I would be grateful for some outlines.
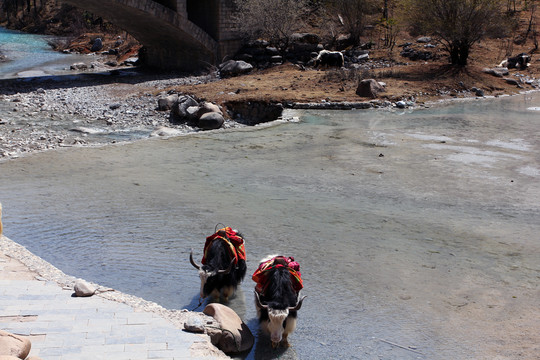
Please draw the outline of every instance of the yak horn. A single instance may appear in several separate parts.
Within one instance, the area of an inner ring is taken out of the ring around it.
[[[269,306],[261,303],[259,293],[256,291],[254,291],[255,295],[256,303],[260,308],[268,309]]]
[[[217,273],[220,274],[225,274],[225,275],[230,273],[233,267],[235,260],[235,258],[233,258],[228,268],[226,269],[218,270]]]
[[[294,311],[300,310],[303,301],[307,296],[308,295],[304,296],[297,302],[296,306],[292,307],[289,307],[289,310]]]
[[[193,250],[191,250],[190,257],[190,262],[196,269],[200,270],[201,268],[201,266],[196,263],[193,258]]]

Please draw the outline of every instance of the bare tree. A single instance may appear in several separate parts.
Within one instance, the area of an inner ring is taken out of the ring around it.
[[[282,51],[288,47],[291,35],[301,27],[302,17],[306,12],[307,4],[307,0],[235,0],[238,9],[237,14],[236,21],[240,30],[244,32],[249,38],[263,38]]]
[[[472,46],[486,36],[488,32],[492,27],[501,25],[501,11],[504,7],[501,0],[409,0],[409,19],[416,28],[426,34],[437,36],[450,56],[450,61],[453,65],[466,66]]]
[[[375,0],[331,0],[330,3],[332,7],[337,13],[346,31],[350,34],[350,38],[352,45],[360,45],[361,37],[364,33],[367,22],[368,15],[372,14],[376,9],[376,4]]]

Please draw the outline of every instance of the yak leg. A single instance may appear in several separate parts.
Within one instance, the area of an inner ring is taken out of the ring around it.
[[[294,317],[288,317],[286,321],[286,323],[284,331],[282,338],[282,342],[283,346],[287,347],[291,347],[288,341],[288,335],[294,331],[296,327],[297,321],[298,320]]]
[[[234,293],[234,287],[232,286],[227,286],[222,289],[222,291],[223,297],[225,301],[228,301],[230,296],[232,296]]]
[[[285,333],[283,335],[281,344],[285,347],[289,347],[291,346],[288,340],[288,335],[289,334]]]
[[[211,294],[210,294],[213,299],[213,300],[218,301],[219,301],[220,295],[220,293],[218,289],[213,289],[215,290],[212,290]]]

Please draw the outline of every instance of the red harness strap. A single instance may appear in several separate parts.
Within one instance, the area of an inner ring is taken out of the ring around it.
[[[301,276],[299,263],[295,261],[293,257],[276,256],[268,261],[261,263],[252,276],[252,280],[256,282],[255,290],[260,294],[263,294],[268,285],[268,275],[270,270],[279,267],[286,267],[290,274],[293,288],[297,293],[303,288],[303,284]]]
[[[214,240],[219,239],[225,241],[228,246],[229,251],[231,256],[235,258],[235,265],[237,265],[239,260],[246,260],[246,255],[244,243],[244,240],[236,231],[229,227],[226,227],[219,230],[214,234],[206,238],[206,239],[202,261],[203,266],[206,262],[207,252]]]

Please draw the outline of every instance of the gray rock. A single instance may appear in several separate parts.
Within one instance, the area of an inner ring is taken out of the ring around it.
[[[216,129],[220,128],[223,125],[224,121],[224,116],[216,112],[209,112],[204,114],[199,118],[198,123],[198,127],[204,130],[209,130]]]
[[[84,70],[88,69],[88,65],[84,63],[75,63],[70,66],[71,71],[72,70]]]
[[[230,308],[224,305],[217,303],[213,303],[206,306],[203,313],[212,317],[218,321],[221,329],[208,328],[207,332],[210,337],[213,344],[226,353],[239,353],[251,349],[254,343],[254,337],[250,330],[237,314]]]
[[[103,47],[102,39],[100,38],[96,38],[93,43],[92,46],[91,51],[94,52],[100,51]]]
[[[395,104],[397,108],[403,109],[407,107],[407,103],[404,101],[397,101]]]
[[[223,63],[218,66],[219,72],[222,77],[227,77],[236,76],[248,73],[253,69],[252,65],[241,60],[235,61],[237,60],[230,60]]]
[[[485,91],[479,88],[473,87],[472,89],[471,87],[471,92],[473,92],[476,96],[480,97],[484,97],[485,96],[484,92]]]
[[[385,91],[384,87],[375,80],[373,79],[364,79],[359,82],[356,92],[356,94],[362,97],[366,97],[375,98],[379,95],[378,94]]]
[[[118,36],[116,41],[115,42],[114,47],[118,47],[122,45],[125,42],[120,38],[122,37]]]
[[[20,359],[25,359],[30,352],[31,348],[31,342],[25,337],[17,335],[1,330],[0,331],[0,356],[13,356]]]
[[[366,54],[362,54],[357,56],[357,60],[362,61],[370,60],[369,59],[369,53],[364,53]]]
[[[279,52],[277,48],[273,47],[267,47],[266,49],[266,53],[271,56],[279,55]]]
[[[519,81],[515,79],[511,78],[504,78],[505,82],[511,85],[516,85],[516,86],[520,85]]]
[[[178,94],[173,94],[158,99],[158,110],[161,111],[166,111],[171,110],[174,105],[178,100],[179,97]]]
[[[416,40],[419,43],[427,43],[431,42],[431,37],[430,37],[424,36],[426,37],[421,37]]]
[[[186,322],[184,324],[184,329],[187,331],[197,333],[204,333],[205,331],[205,325],[203,321],[200,317],[194,316],[190,316]]]
[[[189,107],[198,107],[199,105],[197,101],[190,96],[186,95],[181,95],[183,96],[179,96],[178,101],[174,104],[172,108],[173,120],[177,119],[182,122],[193,120],[193,114],[187,111]],[[177,121],[172,121],[175,122]]]
[[[124,61],[124,64],[128,66],[133,66],[137,64],[139,59],[137,58],[139,57],[130,57]]]
[[[207,102],[206,101],[200,104],[197,112],[197,116],[200,118],[203,114],[211,112],[220,113],[218,114],[223,115],[223,113],[218,105],[214,104],[215,103]]]
[[[293,33],[290,38],[291,42],[313,44],[317,45],[321,42],[321,38],[316,34],[310,33]]]
[[[483,72],[497,77],[501,77],[505,76],[509,74],[509,72],[507,68],[502,67],[500,68],[485,68],[484,67]]]
[[[77,281],[74,286],[75,295],[78,297],[86,297],[94,295],[97,289],[94,286],[83,280],[77,280]]]

